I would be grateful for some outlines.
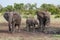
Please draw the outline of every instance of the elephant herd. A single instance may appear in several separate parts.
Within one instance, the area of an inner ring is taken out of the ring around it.
[[[36,25],[38,25],[39,29],[41,32],[44,32],[46,26],[49,26],[50,23],[50,15],[49,12],[46,11],[36,11],[36,15],[37,15],[37,20],[35,18],[30,18],[29,17],[26,19],[26,29],[27,31],[30,31],[32,26],[32,27],[34,33],[35,32],[35,27],[36,27]],[[5,12],[4,15],[3,15],[7,22],[8,20],[9,32],[15,32],[16,31],[16,26],[18,26],[18,31],[20,31],[21,19],[22,18],[21,15],[18,12],[12,11],[11,12]],[[38,21],[37,21],[38,20]]]

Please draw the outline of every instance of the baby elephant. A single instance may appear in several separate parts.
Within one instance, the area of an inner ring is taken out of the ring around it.
[[[27,31],[31,31],[31,26],[33,30],[33,32],[35,32],[35,28],[37,24],[38,26],[38,21],[36,19],[32,18],[27,18],[26,23]]]

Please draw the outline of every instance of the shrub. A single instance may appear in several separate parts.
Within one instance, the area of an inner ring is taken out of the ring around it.
[[[55,18],[60,18],[60,15],[56,15]]]

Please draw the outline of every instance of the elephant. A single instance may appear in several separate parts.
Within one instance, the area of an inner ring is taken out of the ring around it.
[[[37,14],[37,18],[39,21],[39,28],[41,32],[44,32],[45,28],[45,27],[50,25],[50,16],[49,12],[45,11],[37,11],[36,14]]]
[[[33,32],[35,32],[35,28],[37,24],[38,26],[38,21],[36,19],[32,18],[27,18],[26,21],[26,25],[28,33],[30,30],[31,32],[31,26],[33,30]]]
[[[18,27],[18,31],[19,31],[21,23],[21,15],[20,17],[19,13],[15,12],[11,11],[13,12],[5,12],[3,16],[6,20],[7,21],[8,21],[9,30],[10,32],[14,32],[17,25]]]

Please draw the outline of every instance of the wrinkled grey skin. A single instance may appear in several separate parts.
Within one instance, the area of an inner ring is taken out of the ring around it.
[[[32,18],[27,18],[26,23],[27,31],[30,31],[32,26],[33,30],[33,32],[35,32],[35,28],[37,24],[38,26],[38,23],[36,19]]]
[[[39,25],[41,32],[44,32],[45,27],[48,26],[49,26],[50,22],[50,14],[48,12],[42,11],[38,11],[36,12],[37,14],[37,18],[39,21]]]
[[[7,12],[3,15],[4,17],[8,22],[9,30],[11,32],[15,31],[15,27],[18,26],[18,31],[20,28],[21,20],[21,16],[16,12]]]

